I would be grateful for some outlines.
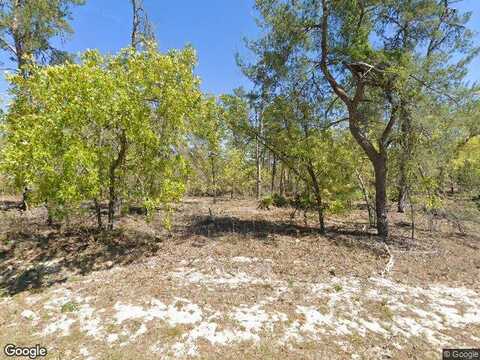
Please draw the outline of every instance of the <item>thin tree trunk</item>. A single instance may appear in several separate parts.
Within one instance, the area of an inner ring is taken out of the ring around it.
[[[122,164],[124,160],[126,155],[127,145],[127,141],[125,131],[122,131],[120,142],[120,150],[117,159],[112,163],[110,167],[109,178],[109,193],[108,216],[108,230],[113,230],[116,196],[116,171],[118,167]]]
[[[279,189],[280,195],[284,196],[285,192],[285,169],[283,163],[281,165],[280,176]]]
[[[257,138],[256,147],[256,155],[255,153],[256,161],[256,196],[257,200],[260,199],[261,195],[261,173],[260,154],[260,145],[258,140]]]
[[[358,170],[355,170],[364,198],[368,213],[369,223],[369,225],[371,228],[376,226],[376,223],[372,204],[371,203],[370,196],[368,192],[368,190]]]
[[[114,203],[116,198],[115,193],[115,169],[112,168],[110,172],[109,185],[109,193],[108,214],[108,230],[113,230],[114,216]]]
[[[257,112],[257,118],[258,134],[256,140],[256,151],[255,155],[256,159],[256,198],[260,200],[261,194],[261,160],[260,141],[259,136],[262,136],[262,121],[260,112]]]
[[[216,204],[217,200],[217,191],[216,176],[215,161],[214,156],[216,155],[211,155],[210,158],[211,164],[212,178],[213,196],[213,203]]]
[[[411,195],[409,190],[407,188],[408,201],[409,199],[410,207],[411,226],[411,240],[413,241],[415,237],[415,212],[413,204],[411,199]]]
[[[97,225],[98,229],[102,229],[103,227],[102,221],[101,208],[99,203],[97,199],[95,197],[94,202],[95,208],[97,220]]]
[[[312,180],[314,191],[315,198],[316,202],[316,208],[318,216],[320,231],[321,234],[325,234],[326,230],[325,225],[323,200],[321,195],[321,191],[317,178],[313,169],[310,164],[307,168],[309,174]]]
[[[271,181],[271,193],[272,195],[275,191],[275,184],[277,161],[275,154],[273,154],[272,172]]]

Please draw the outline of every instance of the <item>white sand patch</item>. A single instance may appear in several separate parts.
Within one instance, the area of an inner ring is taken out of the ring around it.
[[[147,333],[147,328],[145,324],[141,324],[141,326],[139,328],[131,337],[132,340],[135,339],[144,334]]]
[[[95,357],[91,356],[89,350],[85,347],[80,347],[79,351],[80,355],[82,355],[83,356],[85,360],[95,360]]]
[[[214,275],[202,273],[202,272],[181,268],[171,274],[171,275],[187,283],[203,284],[208,285],[226,285],[231,288],[236,288],[243,285],[258,284],[268,284],[272,282],[271,280],[258,278],[250,276],[244,272],[232,273],[228,273],[215,269],[215,273]]]
[[[65,314],[59,319],[51,323],[46,326],[43,332],[43,335],[50,335],[59,332],[64,336],[68,336],[70,333],[70,328],[71,326],[75,321],[76,320],[68,318]]]
[[[109,334],[106,339],[107,342],[110,343],[110,344],[115,342],[119,340],[119,335],[115,333],[111,334]]]
[[[32,305],[38,302],[41,298],[39,295],[30,295],[25,298],[25,300],[26,304],[31,305]]]
[[[232,262],[241,263],[253,263],[259,261],[259,259],[254,257],[248,257],[240,256],[236,256],[231,259]]]
[[[30,320],[34,323],[38,322],[39,318],[37,314],[36,316],[36,313],[30,310],[27,309],[22,311],[21,316],[22,317],[25,319]]]
[[[51,299],[46,302],[45,301],[44,307],[45,309],[50,310],[57,310],[67,303],[71,301],[72,301],[72,293],[70,290],[66,289],[58,289],[53,291],[51,295]]]
[[[395,282],[384,278],[372,278],[362,282],[358,279],[349,277],[335,277],[324,283],[301,284],[305,293],[303,304],[297,304],[295,310],[301,320],[294,320],[283,332],[279,342],[302,341],[306,336],[317,340],[323,336],[345,336],[356,334],[365,337],[371,334],[384,337],[398,335],[405,340],[413,336],[422,337],[432,344],[437,345],[453,340],[441,332],[446,329],[461,328],[469,324],[480,324],[480,296],[472,290],[442,286],[433,286],[428,288],[414,287]],[[218,284],[228,285],[232,288],[254,284],[268,284],[273,287],[272,294],[258,301],[257,305],[250,306],[243,305],[226,314],[238,323],[239,326],[217,332],[218,326],[213,320],[220,317],[218,313],[194,328],[185,338],[185,347],[176,346],[177,353],[187,354],[195,348],[195,341],[199,338],[204,338],[214,344],[224,345],[233,342],[248,340],[258,341],[262,331],[273,332],[275,322],[287,322],[288,318],[285,314],[265,310],[262,306],[275,303],[281,295],[290,291],[283,283],[266,278],[262,279],[253,277],[243,272],[232,274],[215,270],[212,275],[181,268],[174,275],[186,282],[205,285]],[[319,298],[327,306],[320,309],[313,305]],[[378,306],[380,313],[372,313],[370,307],[372,302]],[[240,257],[238,262],[249,263],[254,260]],[[401,347],[401,343],[396,343],[396,347]]]
[[[202,310],[198,305],[188,302],[185,300],[178,300],[174,303],[168,306],[158,300],[152,299],[150,308],[144,308],[140,306],[134,306],[126,304],[116,303],[114,307],[117,312],[114,316],[118,325],[127,320],[134,319],[143,319],[146,321],[157,319],[167,322],[171,327],[180,324],[192,324],[202,320]]]
[[[323,314],[314,308],[305,306],[298,306],[296,312],[299,314],[303,315],[305,319],[305,323],[301,326],[301,330],[306,332],[317,333],[324,330],[322,325],[326,324],[330,324],[330,316]]]
[[[269,321],[270,317],[266,312],[257,305],[250,308],[246,306],[242,306],[233,311],[231,317],[239,323],[242,327],[251,332],[259,332],[265,324]]]
[[[95,310],[88,304],[83,304],[80,308],[77,315],[80,321],[80,330],[84,332],[88,335],[95,338],[105,337],[105,332],[102,325],[102,319],[95,316]]]
[[[57,315],[56,319],[44,329],[43,334],[47,335],[59,332],[61,336],[65,336],[69,335],[71,325],[78,321],[79,323],[80,331],[84,332],[87,335],[97,339],[104,339],[106,334],[102,324],[102,319],[96,315],[97,313],[94,308],[90,306],[87,301],[91,300],[91,297],[82,298],[81,296],[74,296],[70,290],[63,289],[59,289],[52,292],[52,298],[47,301],[43,307],[51,315]],[[75,310],[58,318],[58,313],[62,310],[62,306],[69,303],[73,303],[76,306]]]
[[[120,324],[126,320],[142,318],[147,316],[146,312],[142,307],[122,304],[117,302],[114,306],[114,308],[117,312],[114,317],[115,317],[117,323]]]

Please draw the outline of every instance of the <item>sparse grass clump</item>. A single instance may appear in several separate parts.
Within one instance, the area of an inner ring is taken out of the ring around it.
[[[67,313],[76,312],[78,309],[78,304],[74,302],[68,302],[63,305],[62,305],[61,309],[61,313]]]
[[[339,292],[343,290],[343,287],[339,284],[335,284],[333,287],[333,288],[335,292]]]
[[[270,208],[273,204],[273,199],[270,197],[265,197],[259,201],[258,208],[264,210],[270,210]]]

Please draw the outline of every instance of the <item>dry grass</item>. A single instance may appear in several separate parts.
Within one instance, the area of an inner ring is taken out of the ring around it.
[[[160,213],[147,225],[139,215],[121,218],[114,233],[95,231],[92,217],[84,215],[71,219],[69,226],[46,226],[44,210],[38,208],[22,214],[15,211],[0,211],[0,287],[1,291],[0,344],[11,342],[21,345],[45,344],[52,359],[143,359],[175,357],[175,347],[178,342],[186,349],[193,344],[198,359],[375,359],[384,357],[398,359],[433,359],[438,357],[440,346],[431,344],[431,338],[421,333],[408,338],[401,330],[400,316],[427,322],[414,312],[395,308],[399,299],[417,309],[426,309],[433,300],[424,294],[401,296],[387,286],[374,286],[370,279],[379,277],[388,261],[386,252],[371,232],[363,231],[367,216],[361,210],[329,219],[327,236],[319,236],[312,216],[306,227],[302,219],[290,220],[288,209],[259,210],[253,200],[220,201],[213,206],[210,199],[189,198],[177,207],[171,232],[162,228]],[[407,289],[426,288],[433,284],[470,288],[479,294],[478,225],[474,222],[465,222],[466,235],[459,234],[448,221],[440,222],[436,232],[428,232],[427,219],[417,218],[417,238],[410,240],[407,215],[391,214],[392,236],[389,246],[396,259],[389,280]],[[200,336],[190,343],[188,339],[198,330],[199,322],[176,323],[165,312],[161,321],[148,317],[162,310],[190,317],[189,309],[194,305],[201,309],[202,322],[214,324],[216,337],[234,330],[233,342],[222,345]],[[435,329],[435,336],[447,336],[458,344],[475,346],[475,338],[480,339],[480,321],[452,327],[452,320],[446,319],[444,329]],[[350,334],[335,333],[333,328],[324,333],[319,323],[312,323],[312,315],[345,321],[361,329]],[[143,315],[117,322],[118,304],[139,307]],[[64,337],[60,331],[44,332],[50,326],[64,317],[75,320]],[[458,301],[452,307],[461,319],[472,315],[472,307]],[[376,322],[388,332],[397,329],[397,335],[391,338],[369,329]],[[301,340],[293,337],[279,344],[282,336],[294,327]],[[89,336],[88,328],[95,328],[95,318],[104,335]],[[21,314],[26,308],[39,316],[35,322]],[[249,316],[262,320],[261,326],[252,331]],[[315,309],[314,313],[301,313],[298,306]],[[46,309],[45,304],[62,298],[66,299]],[[177,358],[190,358],[187,351],[177,354]],[[167,310],[152,304],[152,299],[161,302]],[[286,318],[272,321],[274,314],[283,314]],[[253,333],[258,339],[240,338]],[[108,344],[108,335],[119,338]],[[215,218],[209,218],[209,207]]]

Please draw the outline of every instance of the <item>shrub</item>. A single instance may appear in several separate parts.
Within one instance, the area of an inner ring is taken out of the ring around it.
[[[284,207],[288,205],[288,201],[287,198],[280,194],[274,193],[272,197],[272,202],[273,206],[278,207]]]
[[[273,199],[270,197],[266,197],[262,199],[259,202],[258,208],[261,209],[265,209],[270,210],[270,205],[271,207],[273,203]]]

